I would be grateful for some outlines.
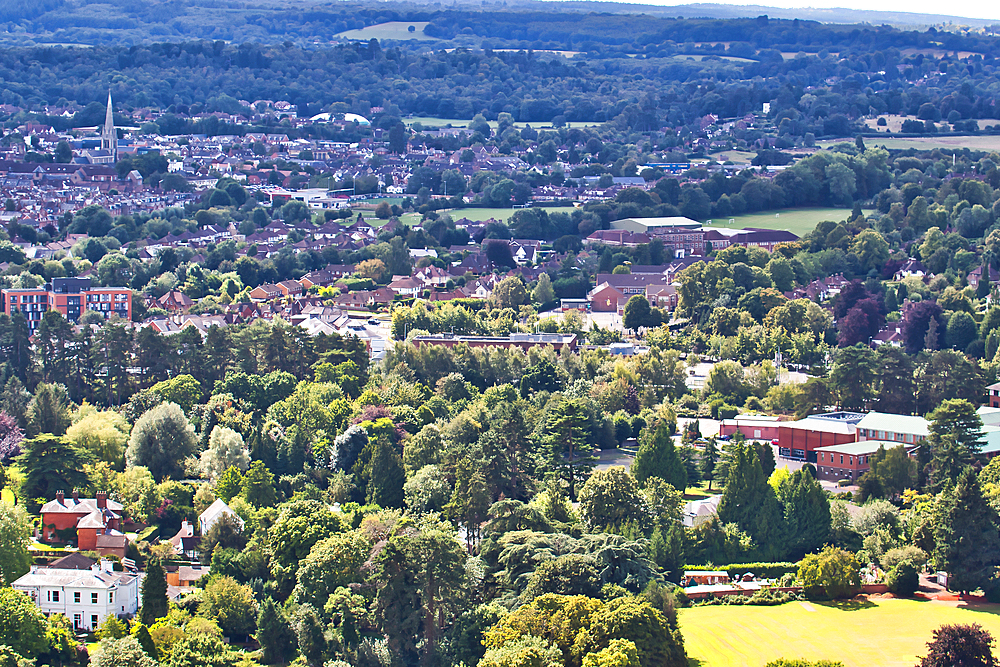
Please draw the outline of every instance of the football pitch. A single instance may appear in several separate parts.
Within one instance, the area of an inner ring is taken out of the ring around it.
[[[778,606],[705,606],[679,610],[679,620],[691,666],[703,667],[763,667],[767,662],[780,658],[824,659],[843,662],[846,667],[913,667],[926,652],[926,643],[931,640],[933,630],[944,624],[978,623],[995,636],[1000,638],[1000,605],[956,606],[956,603],[890,599],[852,601],[841,603],[793,602]]]

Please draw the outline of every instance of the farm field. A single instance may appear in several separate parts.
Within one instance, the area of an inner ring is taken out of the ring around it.
[[[430,22],[389,22],[366,27],[361,29],[346,31],[335,35],[336,38],[367,41],[371,39],[384,40],[435,40],[435,38],[424,34],[424,30]],[[408,31],[409,26],[416,28],[413,32]]]
[[[755,213],[730,218],[709,220],[704,221],[704,225],[737,229],[754,227],[764,229],[783,230],[788,231],[800,237],[810,233],[819,222],[828,220],[837,222],[846,220],[851,213],[850,209],[832,208],[801,208]],[[872,211],[862,211],[867,215]]]
[[[964,148],[985,151],[1000,150],[1000,136],[974,136],[946,135],[919,137],[865,137],[866,146],[871,147],[875,146],[884,147],[891,150],[904,150],[912,148],[918,150],[931,150],[935,148],[946,150],[960,150]],[[825,148],[837,144],[846,142],[853,143],[853,139],[845,139],[817,142],[818,146]]]
[[[752,606],[711,606],[682,609],[679,613],[680,624],[691,665],[701,667],[761,667],[769,661],[782,658],[824,659],[843,662],[846,667],[910,667],[918,662],[917,657],[925,654],[925,645],[932,637],[932,631],[944,623],[978,623],[997,637],[1000,632],[1000,604],[958,608],[956,603],[887,599],[841,603],[806,603],[794,602],[774,607]]]

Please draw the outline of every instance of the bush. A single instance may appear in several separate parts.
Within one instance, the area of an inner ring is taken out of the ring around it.
[[[685,565],[685,570],[725,570],[732,580],[750,572],[759,578],[778,579],[789,573],[796,574],[800,564],[791,562],[757,562],[753,563],[731,564],[723,566],[701,565]]]
[[[830,599],[851,598],[860,591],[860,568],[854,554],[829,545],[821,553],[807,555],[801,562],[798,575],[803,584],[806,595],[812,598]]]
[[[902,561],[887,574],[886,581],[889,591],[893,594],[906,597],[912,596],[919,588],[919,577],[918,570],[915,564],[910,561]]]

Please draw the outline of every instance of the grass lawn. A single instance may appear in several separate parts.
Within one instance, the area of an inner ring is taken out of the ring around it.
[[[925,652],[925,645],[932,637],[932,631],[944,623],[978,623],[997,637],[1000,632],[1000,604],[975,607],[957,607],[952,603],[890,599],[839,604],[794,602],[774,607],[752,606],[711,606],[680,610],[680,623],[691,664],[701,667],[761,667],[769,661],[781,658],[825,659],[843,662],[846,667],[912,667]]]
[[[438,211],[442,214],[447,213],[455,220],[466,218],[472,221],[484,221],[492,218],[506,222],[514,213],[521,209],[509,208],[464,208]],[[543,207],[548,213],[559,212],[570,213],[574,207]]]
[[[342,39],[367,41],[371,39],[384,40],[434,40],[437,39],[424,34],[424,30],[429,22],[414,21],[416,22],[389,22],[366,27],[361,29],[346,31],[334,36]],[[412,33],[408,30],[410,26],[416,28]]]
[[[851,214],[851,209],[829,208],[799,208],[749,214],[732,218],[721,218],[703,222],[706,226],[729,227],[736,229],[754,227],[758,228],[790,231],[800,237],[810,233],[818,223],[826,220],[838,222],[846,220]],[[867,215],[871,211],[863,211]],[[731,225],[729,219],[734,221]]]
[[[964,148],[983,151],[1000,150],[1000,136],[965,136],[944,134],[935,136],[919,137],[864,137],[866,147],[884,147],[891,150],[904,150],[912,148],[918,150],[931,150],[938,148],[945,150],[960,150]],[[838,140],[817,142],[818,146],[825,148],[840,143],[855,143],[851,138]]]

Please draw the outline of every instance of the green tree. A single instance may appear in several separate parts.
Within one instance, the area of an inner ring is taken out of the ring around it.
[[[173,647],[169,659],[166,663],[167,667],[236,667],[241,664],[242,658],[240,654],[232,649],[215,634],[204,632],[193,632],[183,636]]]
[[[208,448],[200,454],[200,465],[202,476],[209,479],[219,479],[228,469],[233,468],[243,471],[247,470],[250,462],[250,455],[241,435],[232,429],[219,425],[215,425],[210,434]]]
[[[556,297],[551,280],[547,273],[542,273],[538,279],[535,287],[532,291],[532,297],[533,301],[541,306],[554,302]]]
[[[32,560],[28,550],[32,530],[30,520],[23,507],[12,505],[6,502],[0,501],[0,581],[10,583],[14,581],[29,571]]]
[[[716,440],[713,436],[707,439],[706,444],[702,452],[699,464],[701,478],[708,482],[708,490],[712,491],[712,483],[715,478],[715,470],[718,459],[718,452]]]
[[[946,399],[937,408],[927,415],[929,422],[929,435],[925,444],[930,450],[932,462],[932,478],[934,485],[938,488],[950,481],[955,481],[966,466],[971,464],[974,456],[980,450],[982,433],[982,421],[972,403],[964,399]]]
[[[42,435],[22,441],[21,446],[22,452],[16,460],[19,466],[26,474],[21,490],[22,497],[48,500],[54,498],[56,491],[66,491],[86,487],[88,483],[87,475],[83,470],[84,465],[89,459],[87,452],[74,446],[65,438],[47,434]]]
[[[7,646],[20,656],[31,660],[48,649],[48,642],[46,637],[47,623],[44,615],[27,594],[7,587],[0,588],[0,645]]]
[[[364,580],[363,567],[369,556],[372,546],[363,535],[353,532],[334,535],[314,544],[298,570],[296,587],[293,592],[294,600],[301,603],[310,604],[319,609],[323,609],[329,598],[338,588],[360,583]]]
[[[167,585],[165,573],[159,559],[153,558],[147,564],[145,575],[141,587],[142,604],[140,610],[140,618],[143,624],[150,626],[168,613]]]
[[[794,558],[822,547],[829,537],[831,528],[830,504],[825,492],[814,475],[805,470],[797,470],[778,489],[778,496],[783,506],[789,539],[788,548]]]
[[[660,324],[659,319],[655,314],[646,298],[641,295],[635,294],[629,298],[624,309],[622,323],[624,328],[635,332],[644,327],[654,327]]]
[[[632,466],[632,473],[637,481],[643,485],[649,477],[658,477],[683,493],[687,485],[687,472],[671,436],[665,420],[660,420],[651,434],[647,428],[644,440],[637,453]]]
[[[478,667],[564,667],[562,654],[556,646],[543,638],[530,635],[525,635],[509,641],[498,647],[488,649],[478,663]]]
[[[504,279],[494,287],[493,291],[490,295],[489,300],[491,304],[498,308],[511,308],[516,309],[528,301],[528,295],[524,285],[520,278],[512,276]]]
[[[589,440],[590,432],[585,407],[579,399],[565,399],[551,413],[542,438],[547,451],[548,468],[568,484],[570,497],[575,501],[577,484],[585,482],[597,459],[592,455],[593,447]]]
[[[87,450],[94,458],[105,461],[117,469],[121,467],[124,460],[124,454],[129,436],[130,427],[121,414],[112,410],[89,412],[66,430],[66,438],[78,447]]]
[[[641,526],[648,521],[649,508],[634,477],[624,467],[615,466],[608,469],[594,472],[584,484],[579,495],[579,509],[581,517],[590,529],[596,532],[619,532],[628,522]]]
[[[277,495],[274,485],[274,476],[267,468],[263,461],[254,461],[243,478],[241,496],[251,505],[256,508],[273,507],[277,502]]]
[[[162,397],[164,401],[175,403],[180,406],[185,413],[189,413],[192,407],[202,401],[202,389],[198,381],[191,374],[181,374],[158,383],[152,387],[152,391]]]
[[[806,594],[811,597],[828,599],[851,598],[860,590],[860,567],[853,554],[833,546],[827,546],[822,552],[805,556],[800,563],[798,577],[802,582]]]
[[[958,477],[955,486],[944,491],[938,499],[937,519],[934,529],[935,545],[934,560],[936,568],[949,573],[949,588],[963,592],[969,592],[981,588],[987,589],[995,580],[996,569],[1000,562],[1000,536],[997,513],[984,499],[975,472],[967,467]]]
[[[399,452],[386,434],[380,434],[375,437],[369,438],[355,466],[355,476],[365,490],[366,502],[384,507],[402,507],[404,498],[403,487],[405,480],[405,472]]]
[[[214,490],[216,496],[227,503],[240,494],[244,483],[244,476],[238,467],[232,466],[225,470],[219,478],[215,485]]]
[[[27,435],[34,436],[45,433],[60,436],[64,434],[71,423],[71,417],[69,407],[69,399],[64,386],[46,383],[39,383],[32,398],[27,407]]]
[[[161,403],[143,414],[133,427],[126,455],[127,465],[132,466],[143,466],[149,469],[154,478],[161,481],[165,478],[180,479],[184,478],[184,460],[197,452],[197,440],[193,426],[188,421],[180,407],[173,403]]]
[[[763,473],[755,446],[734,443],[727,481],[718,509],[718,518],[724,523],[732,523],[751,536],[764,559],[776,560],[785,554],[786,530],[782,510],[773,490]]]
[[[294,655],[296,638],[291,625],[281,606],[275,604],[271,596],[266,596],[261,604],[257,619],[257,632],[255,637],[263,652],[262,659],[265,664],[285,663]]]
[[[254,632],[258,609],[251,588],[238,583],[233,577],[223,576],[214,580],[204,588],[202,604],[199,608],[199,613],[217,622],[219,626],[226,634],[247,635]]]
[[[135,637],[131,636],[126,636],[120,638],[102,639],[99,651],[91,660],[91,664],[95,667],[156,667],[159,663],[147,654]]]
[[[860,344],[838,350],[830,377],[832,385],[837,391],[839,404],[843,409],[860,411],[864,410],[874,396],[875,368],[875,354],[869,346]]]

